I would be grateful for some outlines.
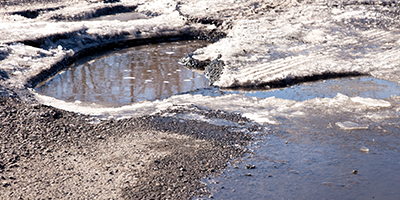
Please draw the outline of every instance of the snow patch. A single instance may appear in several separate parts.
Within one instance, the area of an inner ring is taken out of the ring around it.
[[[351,99],[351,101],[363,104],[368,106],[375,107],[389,107],[391,106],[390,102],[383,100],[374,99],[370,98],[354,97],[353,97],[349,99]]]
[[[361,125],[350,121],[347,121],[343,122],[336,122],[335,124],[339,127],[344,130],[355,130],[368,129],[368,125]]]

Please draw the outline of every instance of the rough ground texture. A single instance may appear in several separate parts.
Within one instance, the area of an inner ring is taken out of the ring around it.
[[[157,9],[158,4],[151,1],[147,8],[143,1],[23,1],[0,1],[1,22],[0,40],[0,199],[45,199],[49,198],[82,199],[187,199],[208,194],[206,187],[200,180],[208,175],[218,173],[232,158],[242,156],[246,151],[245,146],[252,138],[246,132],[233,130],[230,126],[212,124],[202,121],[165,116],[189,112],[184,109],[174,109],[158,114],[127,119],[99,121],[90,116],[70,112],[39,104],[27,89],[50,77],[76,60],[101,50],[172,40],[196,38],[214,40],[224,37],[225,33],[217,28],[207,28],[213,21],[197,19],[181,19],[178,12],[174,12],[176,4],[161,3],[162,9]],[[237,123],[247,123],[247,119],[235,114],[197,108],[193,108],[201,115],[215,119],[224,119]],[[121,15],[116,18],[125,18],[117,23],[113,21],[79,21],[96,17],[135,11],[141,12],[132,21]],[[171,11],[166,11],[165,7],[172,7]],[[248,129],[256,129],[252,124]]]
[[[195,107],[197,121],[175,116],[185,116],[186,108],[172,109],[162,112],[147,113],[138,118],[98,121],[90,116],[81,115],[38,104],[38,99],[29,91],[40,82],[47,79],[77,60],[102,51],[144,44],[186,39],[204,39],[218,42],[198,50],[186,59],[188,67],[204,69],[211,82],[219,87],[253,87],[286,86],[297,82],[334,77],[368,75],[378,78],[399,82],[400,29],[399,24],[400,9],[398,1],[359,0],[339,1],[263,0],[196,1],[160,0],[91,0],[83,1],[73,0],[61,1],[45,0],[35,1],[9,0],[0,2],[0,39],[1,153],[0,174],[1,184],[0,199],[69,198],[187,199],[207,193],[200,181],[202,177],[217,172],[233,157],[241,156],[244,152],[243,146],[252,138],[246,133],[255,128],[241,116],[214,110],[207,110]],[[288,104],[288,108],[296,102],[272,98],[262,101],[231,95],[212,103],[213,109],[221,109],[244,113],[247,117],[278,125],[271,115],[279,116],[284,111],[274,105]],[[184,95],[171,100],[171,104],[186,102],[191,98],[199,99],[203,105],[215,100],[204,96]],[[352,99],[338,95],[338,102],[348,102]],[[223,125],[214,122],[220,119],[231,122]],[[152,102],[147,105],[159,105],[163,102]],[[135,10],[136,15],[123,15]],[[231,101],[240,97],[241,101]]]
[[[216,173],[223,168],[231,158],[243,155],[245,149],[239,148],[252,138],[241,132],[228,131],[226,127],[213,125],[193,120],[184,121],[170,117],[156,116],[146,116],[139,118],[103,121],[97,124],[91,123],[91,117],[69,112],[37,104],[27,104],[15,98],[1,97],[0,102],[1,132],[0,137],[1,147],[0,151],[1,199],[20,198],[26,199],[39,198],[119,198],[123,197],[129,199],[187,199],[195,195],[203,195],[208,193],[199,180],[209,174]],[[247,121],[239,116],[217,111],[207,111],[209,116],[231,119],[237,121]],[[170,112],[184,113],[184,110],[171,110]]]

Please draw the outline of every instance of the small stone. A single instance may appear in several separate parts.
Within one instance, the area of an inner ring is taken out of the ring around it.
[[[322,185],[332,186],[332,182],[322,182]]]
[[[251,173],[247,173],[247,174],[244,175],[246,176],[252,176],[252,174]]]
[[[257,167],[254,165],[246,165],[246,169],[253,169]]]
[[[4,188],[5,187],[11,186],[11,184],[5,181],[2,183]]]
[[[353,170],[352,172],[353,174],[357,174],[359,172],[357,170]]]
[[[369,148],[365,147],[362,147],[360,150],[360,151],[365,152],[369,152]]]

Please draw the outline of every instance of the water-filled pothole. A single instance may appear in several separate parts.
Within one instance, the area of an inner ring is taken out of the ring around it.
[[[203,41],[178,41],[166,43],[153,44],[119,50],[92,60],[86,63],[61,72],[52,79],[41,86],[40,84],[36,89],[38,93],[71,102],[78,101],[85,103],[93,103],[110,106],[118,106],[127,105],[137,101],[161,99],[177,94],[192,91],[201,88],[209,87],[207,80],[200,72],[192,71],[178,64],[178,60],[198,48],[205,46],[210,43]]]
[[[230,94],[243,94],[249,97],[265,98],[272,97],[300,101],[316,98],[333,98],[339,93],[343,94],[350,97],[357,97],[380,99],[389,98],[394,95],[400,95],[400,86],[396,83],[371,77],[348,77],[346,78],[341,78],[311,82],[304,83],[285,88],[264,90],[262,89],[228,89],[212,88],[200,89],[196,91],[191,94],[200,94],[210,96],[220,96]]]
[[[251,116],[272,117],[280,123],[270,127],[266,126],[267,135],[257,134],[263,130],[253,132],[257,140],[249,147],[254,153],[230,163],[221,176],[203,180],[207,183],[216,199],[278,199],[283,197],[291,199],[311,195],[311,198],[323,198],[333,195],[336,199],[380,196],[387,195],[388,198],[397,197],[398,177],[387,179],[400,170],[396,161],[400,159],[397,151],[399,144],[398,108],[395,95],[400,95],[400,86],[395,83],[368,77],[352,77],[305,83],[282,89],[251,91],[207,88],[207,80],[201,74],[189,70],[177,64],[179,58],[205,44],[194,42],[175,42],[169,43],[143,46],[114,52],[59,74],[52,80],[37,88],[40,93],[69,101],[82,101],[113,105],[125,105],[136,101],[158,99],[185,92],[204,96],[194,96],[188,95],[177,101],[166,99],[167,103],[190,103],[216,110],[218,109],[245,114],[255,121]],[[336,124],[349,122],[368,127],[359,129],[344,129]],[[154,107],[165,102],[154,102],[139,112],[146,113],[157,111]],[[207,121],[202,116],[189,114],[176,117]],[[238,124],[222,123],[218,125],[238,126],[236,130],[246,130]],[[351,97],[363,97],[372,99],[345,99],[344,95]],[[210,98],[206,96],[224,96],[228,98]],[[262,98],[256,100],[243,96]],[[345,94],[337,99],[338,93]],[[284,99],[296,100],[300,102],[288,101]],[[386,99],[383,103],[376,99]],[[364,147],[368,148],[369,152],[363,151]],[[277,98],[265,99],[273,96]]]

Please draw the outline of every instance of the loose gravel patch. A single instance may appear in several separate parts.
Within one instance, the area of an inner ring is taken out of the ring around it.
[[[28,104],[16,98],[6,97],[0,97],[0,106],[1,128],[0,135],[1,148],[0,173],[1,182],[0,198],[4,199],[25,198],[111,198],[142,199],[160,198],[187,199],[194,196],[208,194],[200,179],[210,174],[214,174],[225,167],[227,162],[234,157],[242,156],[246,150],[235,144],[245,145],[252,138],[242,132],[229,132],[225,126],[218,126],[195,120],[188,120],[184,121],[171,117],[166,117],[159,115],[120,120],[107,120],[96,124],[90,116],[73,113],[38,104]],[[239,119],[237,115],[232,116],[226,113],[221,115],[216,111],[210,111],[208,115],[233,119]],[[170,112],[183,113],[186,111],[174,110]]]

